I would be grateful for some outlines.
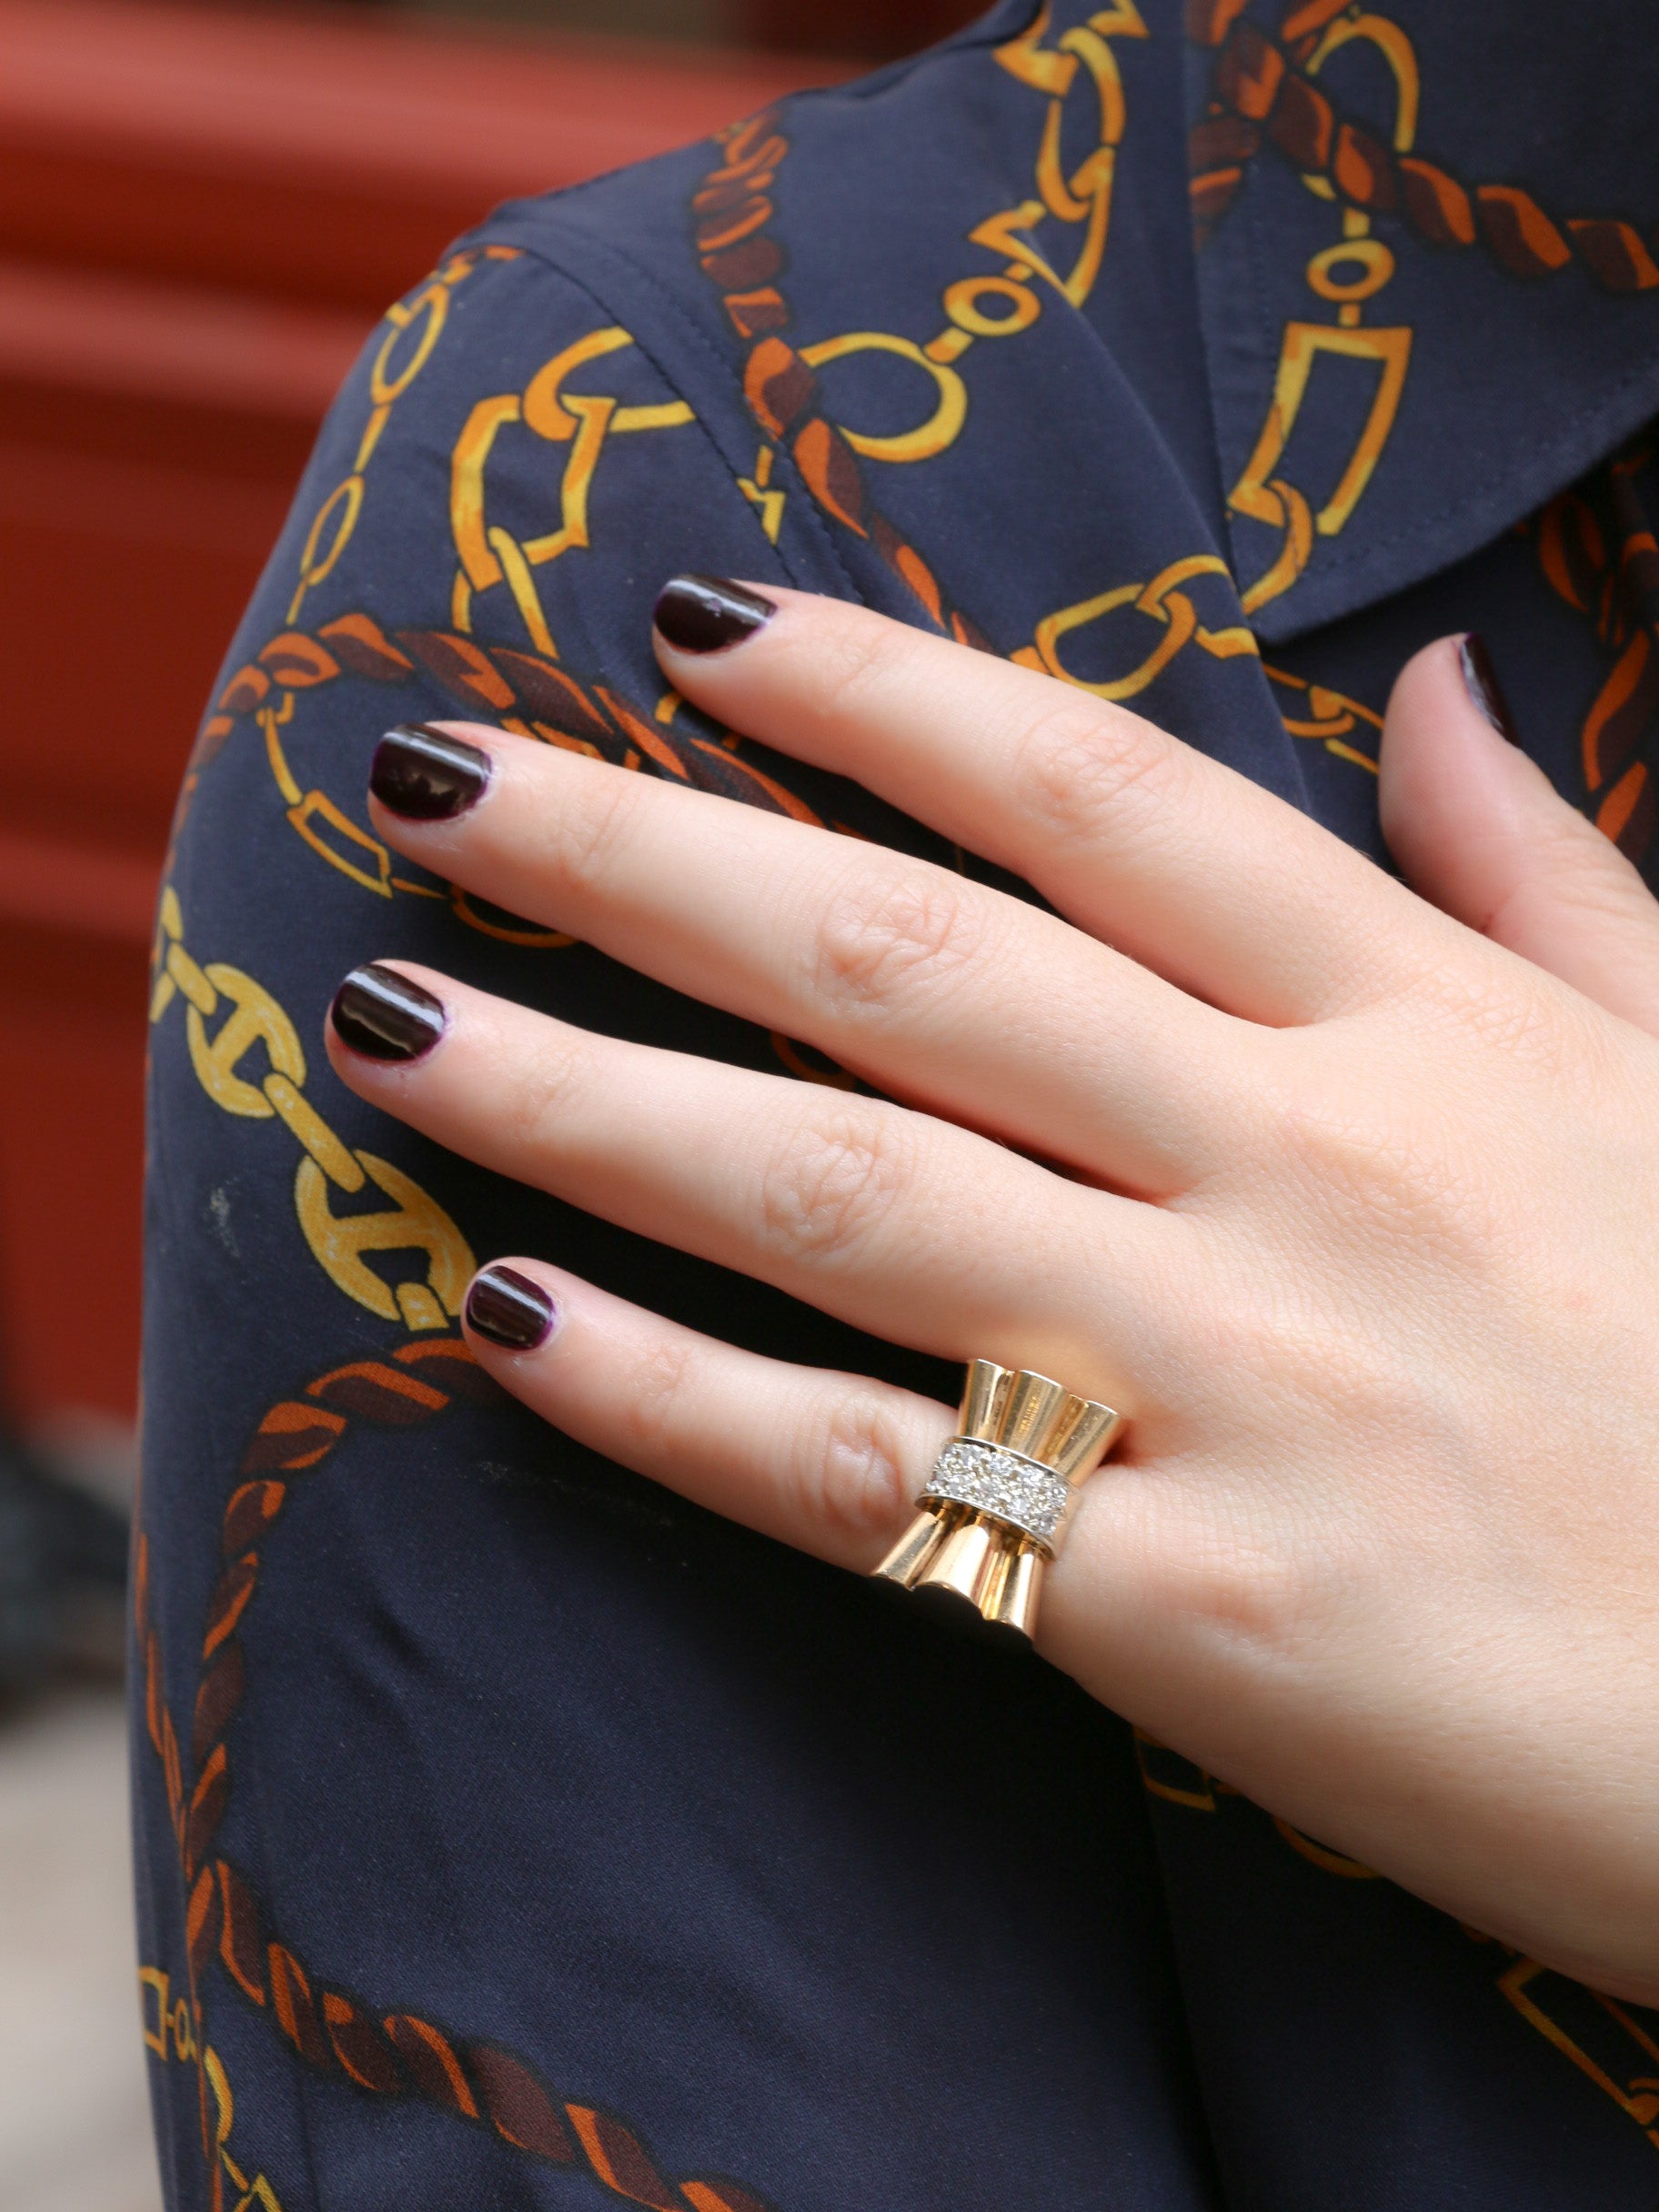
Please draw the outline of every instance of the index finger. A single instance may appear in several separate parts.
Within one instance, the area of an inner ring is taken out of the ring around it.
[[[1312,1021],[1381,996],[1423,960],[1423,932],[1461,930],[1297,809],[1126,709],[1047,677],[842,602],[767,586],[764,592],[716,578],[680,577],[666,587],[656,609],[658,658],[676,688],[709,712],[778,750],[851,777],[959,843],[1023,877],[1073,922],[1191,992],[1240,1016],[1275,1025]]]

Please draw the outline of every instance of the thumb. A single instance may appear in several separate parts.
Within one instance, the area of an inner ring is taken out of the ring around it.
[[[1387,844],[1409,883],[1434,905],[1567,982],[1615,1014],[1659,1035],[1659,906],[1635,869],[1593,824],[1558,795],[1543,771],[1519,749],[1495,670],[1481,639],[1474,636],[1443,638],[1420,651],[1401,672],[1390,696],[1381,750],[1381,819]]]

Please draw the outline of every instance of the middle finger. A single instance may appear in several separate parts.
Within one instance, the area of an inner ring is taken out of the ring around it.
[[[574,934],[661,981],[773,1030],[807,1040],[870,1081],[1142,1196],[1171,1196],[1237,1152],[1264,1033],[1197,1001],[1128,958],[1026,902],[887,848],[473,725],[393,731],[376,756],[377,827],[405,854],[513,912]],[[439,783],[467,801],[440,819],[410,819]]]

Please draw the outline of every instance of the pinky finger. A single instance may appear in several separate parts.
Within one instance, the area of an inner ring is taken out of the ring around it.
[[[739,1349],[655,1315],[543,1262],[518,1259],[489,1263],[474,1279],[466,1301],[467,1340],[486,1371],[542,1418],[592,1450],[733,1519],[838,1564],[866,1573],[880,1560],[911,1517],[914,1500],[954,1425],[952,1408],[864,1377],[779,1362]]]

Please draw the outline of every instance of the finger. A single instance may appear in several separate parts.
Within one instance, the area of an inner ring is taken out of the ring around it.
[[[494,1261],[475,1276],[465,1302],[467,1340],[482,1367],[535,1413],[586,1447],[725,1516],[854,1573],[870,1574],[907,1528],[940,1449],[957,1428],[950,1407],[860,1375],[801,1366],[754,1354],[660,1317],[539,1260]],[[1110,1694],[1135,1664],[1165,1684],[1177,1670],[1146,1611],[1147,1566],[1170,1542],[1160,1523],[1157,1477],[1118,1464],[1085,1488],[1071,1517],[1075,1526],[1047,1576],[1036,1629],[1038,1647],[1079,1674],[1097,1695]]]
[[[658,654],[674,686],[712,714],[778,749],[854,778],[949,837],[1025,878],[1075,923],[1198,996],[1249,1019],[1273,1024],[1305,1021],[1382,994],[1422,965],[1424,930],[1452,933],[1396,882],[1292,807],[1121,708],[1039,674],[837,601],[775,589],[749,598],[776,609],[737,638],[735,616],[723,631],[707,612],[708,584],[678,578],[658,602]],[[734,641],[709,651],[713,638],[729,633]]]
[[[805,1367],[752,1353],[662,1318],[538,1260],[493,1261],[474,1278],[465,1302],[467,1340],[482,1367],[535,1413],[586,1447],[723,1515],[854,1573],[871,1573],[907,1528],[940,1449],[957,1429],[950,1407],[858,1374]],[[1157,1478],[1119,1463],[1085,1488],[1071,1513],[1072,1531],[1046,1577],[1036,1632],[1039,1647],[1085,1678],[1097,1696],[1131,1679],[1133,1666],[1166,1684],[1176,1670],[1146,1604],[1147,1569],[1170,1542],[1160,1518]]]
[[[335,1070],[357,1092],[485,1167],[542,1189],[626,1228],[757,1277],[886,1339],[960,1360],[978,1354],[1070,1377],[1091,1395],[1121,1394],[1122,1372],[1102,1371],[1102,1351],[1131,1332],[1143,1348],[1161,1277],[1198,1232],[1174,1213],[1071,1184],[982,1137],[892,1104],[592,1034],[400,962],[355,971],[339,991],[326,1037]],[[1146,1372],[1149,1352],[1129,1345],[1124,1372]]]
[[[1381,753],[1381,810],[1384,835],[1404,874],[1423,898],[1651,1032],[1659,1033],[1659,907],[1635,869],[1605,836],[1555,792],[1545,774],[1510,740],[1508,712],[1495,671],[1479,639],[1447,638],[1417,653],[1397,679],[1388,707]]]
[[[873,844],[474,725],[390,732],[375,755],[376,825],[401,852],[510,911],[572,934],[667,984],[819,1049],[875,1084],[1141,1194],[1167,1197],[1239,1151],[1253,1030],[1190,997],[1051,915],[954,872]],[[441,819],[413,819],[440,775],[460,802]]]
[[[903,1529],[940,1447],[955,1428],[950,1408],[865,1377],[764,1358],[666,1320],[543,1262],[517,1259],[493,1262],[475,1278],[466,1302],[467,1337],[481,1365],[537,1413],[582,1444],[729,1517],[855,1572],[872,1569]]]

